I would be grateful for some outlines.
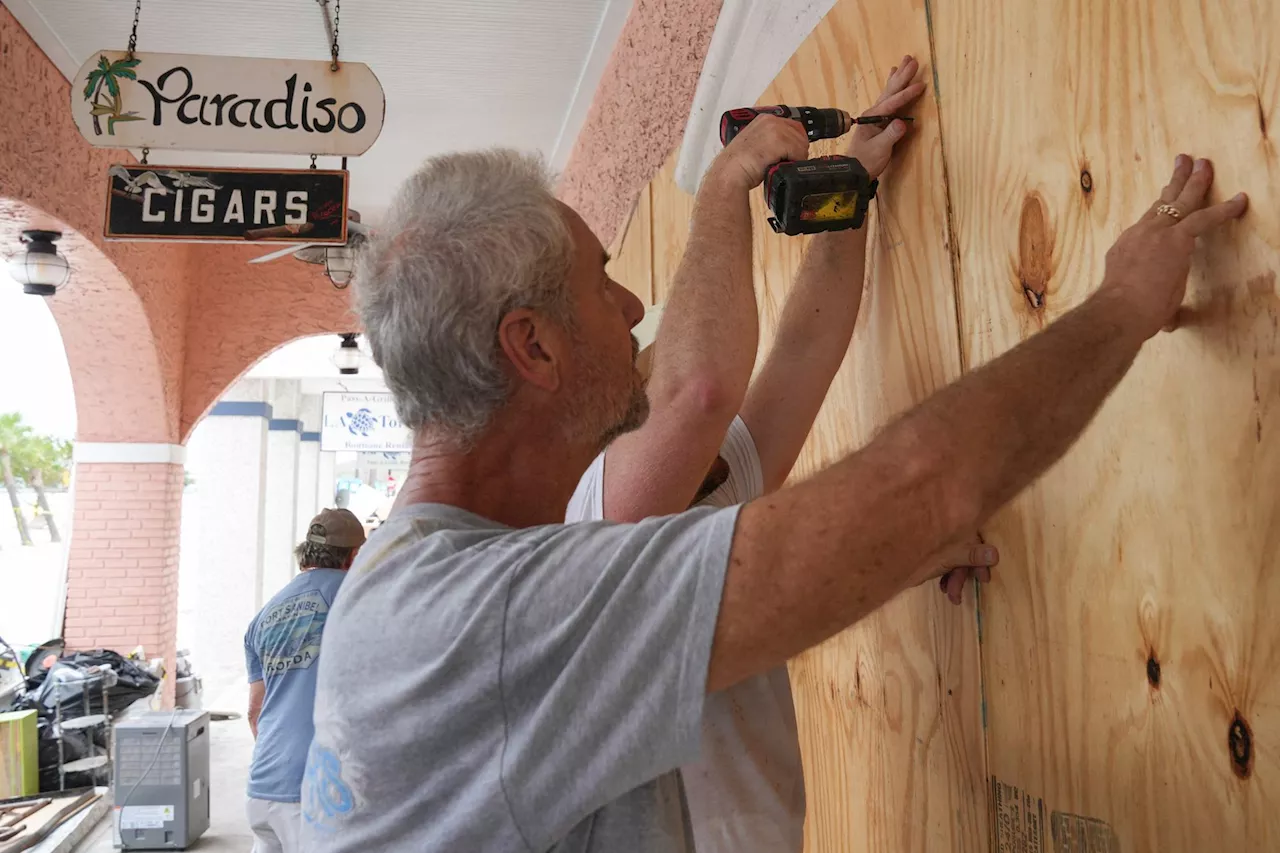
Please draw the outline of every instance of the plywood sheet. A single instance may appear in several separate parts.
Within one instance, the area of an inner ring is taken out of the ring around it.
[[[658,174],[649,185],[651,195],[653,255],[652,265],[654,303],[665,301],[668,296],[687,243],[694,205],[694,196],[683,191],[676,183],[674,175],[678,154],[678,148],[672,151]]]
[[[1280,727],[1280,621],[1280,293],[1280,161],[1275,133],[1280,126],[1280,9],[1270,0],[1047,0],[1014,4],[988,0],[932,0],[932,15],[958,268],[963,353],[971,367],[1005,351],[1086,297],[1103,276],[1105,252],[1118,233],[1155,199],[1179,150],[1214,158],[1220,197],[1245,188],[1254,200],[1248,219],[1206,243],[1192,274],[1188,301],[1198,309],[1191,325],[1151,342],[1082,440],[1055,469],[983,531],[1002,550],[1002,566],[982,603],[982,647],[996,846],[998,850],[1255,851],[1280,849],[1280,816],[1274,787],[1280,756],[1272,737]]]
[[[813,853],[868,851],[980,851],[987,847],[985,781],[976,618],[971,591],[963,608],[954,608],[934,589],[913,589],[858,625],[794,661],[791,669],[800,723],[808,794],[807,850]],[[874,207],[864,299],[853,344],[813,430],[794,476],[806,477],[867,442],[889,420],[961,374],[951,266],[946,244],[946,204],[936,107],[931,93],[915,108],[916,132],[885,179]],[[843,108],[859,113],[873,102],[890,70],[907,52],[921,57],[926,81],[931,73],[926,15],[923,4],[840,0],[761,97],[761,102]],[[775,234],[768,228],[759,191],[753,193],[757,290],[761,313],[761,354],[770,341],[807,241]],[[812,155],[842,151],[846,140],[815,144]]]
[[[609,248],[612,259],[606,268],[609,275],[633,293],[647,306],[653,305],[653,264],[652,217],[650,203],[650,189],[647,185],[640,190],[636,205],[615,246]]]

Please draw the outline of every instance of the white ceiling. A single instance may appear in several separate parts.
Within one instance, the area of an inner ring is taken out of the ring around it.
[[[360,210],[366,222],[376,222],[397,185],[426,157],[441,152],[498,145],[541,151],[556,169],[563,167],[591,100],[598,81],[631,6],[629,0],[348,0],[341,7],[339,36],[342,58],[367,63],[379,78],[386,94],[386,121],[380,138],[364,156],[351,159],[351,206]],[[315,0],[143,0],[138,37],[139,51],[260,57],[328,59],[323,13]],[[3,0],[57,67],[69,78],[94,51],[126,48],[135,4],[129,0]],[[310,163],[307,157],[152,151],[151,162],[168,164],[302,167]],[[322,158],[321,167],[337,168],[337,158]]]

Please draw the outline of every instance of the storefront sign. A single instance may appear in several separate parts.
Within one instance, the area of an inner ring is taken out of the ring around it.
[[[347,172],[322,170],[264,170],[118,165],[109,168],[104,237],[121,240],[298,242],[343,244],[347,238]]]
[[[171,148],[191,150],[339,155],[359,155],[371,147],[381,131],[385,107],[383,91],[371,69],[363,63],[342,62],[338,71],[331,70],[331,62],[172,54],[136,53],[131,60],[125,52],[107,50],[92,54],[71,83],[71,106],[75,123],[84,137],[94,146],[116,148]]]
[[[407,452],[412,449],[413,436],[411,431],[401,425],[390,393],[364,393],[324,392],[323,399],[321,437],[321,450],[390,453]]]

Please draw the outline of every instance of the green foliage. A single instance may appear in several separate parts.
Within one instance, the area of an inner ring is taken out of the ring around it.
[[[22,416],[18,413],[0,414],[0,448],[8,452],[11,458],[11,466],[16,477],[30,484],[38,471],[45,483],[60,483],[71,460],[72,442],[37,434],[27,425],[22,422]]]

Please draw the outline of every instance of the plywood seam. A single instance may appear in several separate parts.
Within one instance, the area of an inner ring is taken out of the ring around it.
[[[648,303],[651,307],[657,303],[657,295],[655,278],[656,260],[653,215],[652,182],[645,184],[642,193],[649,198],[647,205],[650,223],[648,231],[648,254],[649,258],[648,277]]]
[[[957,336],[956,342],[961,375],[967,373],[967,367],[965,350],[961,343],[963,337],[962,306],[959,291],[961,277],[959,251],[954,228],[949,169],[946,153],[945,128],[942,114],[943,110],[939,82],[937,55],[932,12],[932,0],[925,0],[924,4],[929,45],[934,97],[937,108],[939,150],[942,163],[942,174],[947,246],[953,275],[952,288]]]
[[[932,0],[925,0],[924,5],[930,56],[934,98],[937,111],[939,153],[942,163],[943,194],[947,245],[952,274],[952,291],[956,329],[956,345],[960,375],[964,376],[968,371],[964,340],[964,327],[960,289],[962,282],[961,262],[954,220],[948,159],[946,151],[945,129],[932,4]],[[985,664],[981,624],[981,595],[975,583],[975,616],[978,626],[975,638],[977,646],[977,668],[982,734],[984,784],[981,789],[986,803],[986,811],[990,815],[992,806],[990,793],[991,764],[989,730],[987,724]],[[994,851],[996,842],[995,824],[993,820],[988,826],[988,849]]]

